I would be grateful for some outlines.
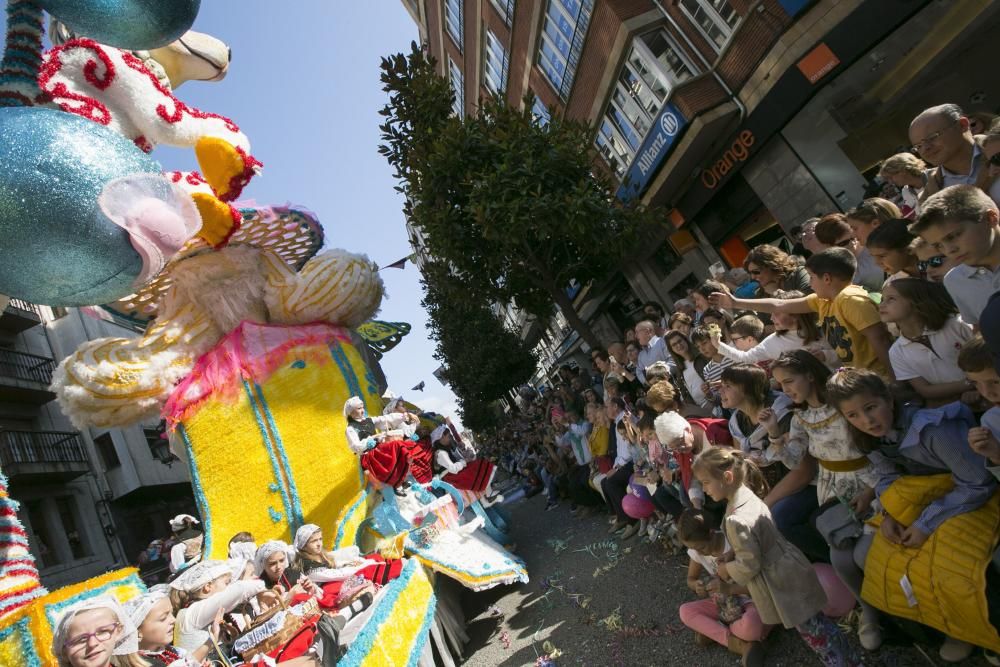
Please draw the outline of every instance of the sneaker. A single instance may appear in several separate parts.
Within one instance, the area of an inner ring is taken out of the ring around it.
[[[877,622],[868,623],[862,619],[858,632],[858,637],[863,648],[868,651],[875,651],[881,646],[883,640],[881,630]]]
[[[612,534],[623,529],[629,524],[616,518],[610,527],[608,533]]]
[[[962,661],[969,657],[975,648],[972,644],[951,637],[947,637],[939,650],[939,655],[943,661],[950,663],[957,663]]]

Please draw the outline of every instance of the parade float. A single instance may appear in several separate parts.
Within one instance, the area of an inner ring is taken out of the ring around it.
[[[80,427],[121,427],[159,416],[167,422],[173,450],[187,464],[204,531],[203,558],[226,558],[229,538],[246,530],[258,541],[291,540],[302,524],[320,525],[332,549],[353,545],[407,559],[402,575],[381,589],[374,605],[344,633],[347,665],[430,664],[460,649],[463,631],[454,613],[436,606],[435,580],[444,575],[476,590],[528,579],[523,563],[503,548],[506,526],[501,516],[483,505],[481,493],[461,491],[437,480],[396,493],[367,476],[345,441],[344,401],[357,395],[372,414],[383,410],[381,372],[364,336],[385,339],[385,323],[371,323],[384,294],[377,268],[367,257],[338,249],[322,250],[324,235],[317,217],[303,207],[241,205],[234,200],[262,166],[234,121],[183,104],[170,87],[180,81],[177,64],[159,62],[156,57],[190,27],[198,10],[197,0],[161,3],[154,0],[9,0],[6,51],[0,69],[0,224],[0,292],[52,306],[97,305],[146,328],[140,337],[88,341],[60,364],[52,383],[63,410]],[[12,501],[0,486],[0,526],[7,537],[0,545],[0,665],[52,665],[51,631],[61,609],[88,596],[111,593],[124,601],[145,589],[132,568],[48,593],[41,587]],[[202,173],[165,173],[148,154],[159,143],[194,147]],[[59,24],[59,45],[42,54],[43,9]]]

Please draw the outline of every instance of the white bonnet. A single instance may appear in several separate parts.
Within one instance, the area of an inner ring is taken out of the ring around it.
[[[155,589],[151,589],[146,593],[128,601],[124,605],[124,609],[133,623],[137,628],[141,626],[153,606],[161,600],[168,598],[168,592],[157,586]]]
[[[179,514],[171,519],[169,523],[172,530],[176,532],[184,528],[186,524],[200,525],[199,520],[193,516],[188,514]]]
[[[259,547],[254,558],[255,573],[259,576],[263,573],[265,564],[268,558],[275,553],[283,552],[290,563],[289,552],[289,545],[282,541],[276,540],[272,540],[265,543]]]
[[[440,425],[433,430],[431,434],[431,444],[438,442],[444,435],[448,430],[447,425]]]
[[[320,526],[313,524],[305,524],[299,528],[296,532],[293,543],[296,550],[302,550],[306,544],[315,534],[321,530]]]
[[[351,412],[359,407],[364,407],[364,401],[360,397],[356,396],[352,396],[345,402],[343,410],[345,417],[349,415]]]
[[[232,574],[226,561],[206,560],[195,564],[189,567],[169,584],[171,588],[188,593],[199,590],[207,584],[227,574]]]
[[[114,655],[126,655],[138,651],[137,629],[135,624],[117,599],[110,595],[100,595],[83,600],[68,607],[58,619],[54,633],[52,646],[53,652],[58,656],[64,656],[64,644],[69,639],[68,632],[70,621],[77,615],[87,611],[99,609],[108,609],[112,611],[122,626],[122,635],[113,650]]]

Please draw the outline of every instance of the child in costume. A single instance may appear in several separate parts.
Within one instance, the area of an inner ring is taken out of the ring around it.
[[[178,572],[200,560],[203,541],[203,533],[200,527],[200,522],[193,516],[186,514],[179,514],[169,521],[174,538],[177,542],[171,549],[169,567],[172,574]]]
[[[402,495],[400,488],[406,478],[409,468],[409,460],[406,445],[403,439],[406,435],[403,430],[404,425],[414,424],[417,419],[416,415],[395,413],[388,415],[370,417],[366,416],[364,401],[360,397],[354,396],[345,401],[344,414],[347,419],[346,435],[349,447],[359,456],[362,468],[378,481],[394,488],[398,495]]]
[[[488,496],[491,491],[490,487],[495,473],[495,467],[493,463],[483,459],[466,460],[448,425],[440,425],[431,433],[431,441],[434,453],[433,464],[435,473],[441,476],[441,480],[459,489],[476,492],[485,492]]]
[[[137,648],[135,628],[128,615],[117,600],[110,596],[97,596],[72,605],[60,616],[53,633],[52,650],[58,661],[59,667],[110,667],[114,656],[132,654]]]
[[[131,621],[137,629],[136,638],[138,649],[135,653],[114,659],[114,664],[126,667],[201,667],[202,663],[192,658],[185,650],[172,645],[174,633],[175,618],[169,596],[168,589],[164,590],[159,587],[155,587],[150,591],[127,602],[124,607]]]
[[[800,551],[782,537],[771,517],[770,511],[760,497],[766,486],[759,470],[737,450],[714,447],[702,452],[694,462],[694,472],[706,493],[717,500],[726,500],[727,506],[723,522],[724,534],[732,548],[732,556],[726,555],[717,565],[717,575],[722,581],[735,583],[748,589],[762,622],[772,625],[780,623],[789,628],[795,628],[807,644],[820,658],[824,665],[851,667],[863,664],[837,625],[821,611],[827,602],[827,597],[812,567]],[[761,493],[755,493],[747,484],[757,487]]]
[[[340,594],[342,588],[347,588],[357,585],[359,579],[371,582],[378,589],[399,576],[403,566],[403,561],[399,559],[386,559],[377,553],[362,556],[357,546],[351,546],[328,552],[323,549],[323,532],[316,524],[306,524],[298,529],[295,536],[296,564],[300,571],[322,587],[324,591]]]
[[[419,484],[429,484],[433,477],[432,460],[433,452],[429,437],[430,433],[429,427],[422,426],[418,421],[411,424],[405,424],[400,428],[405,437],[403,441],[410,464],[409,472]],[[406,415],[408,411],[405,403],[401,397],[393,397],[388,402],[383,412],[383,416],[397,414]]]

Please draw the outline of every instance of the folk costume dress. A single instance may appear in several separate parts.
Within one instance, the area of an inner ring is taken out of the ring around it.
[[[434,454],[433,467],[435,474],[441,475],[441,480],[453,486],[458,489],[475,492],[483,492],[489,489],[495,473],[495,465],[487,460],[477,458],[467,461],[463,455],[459,446],[453,437],[450,444],[444,444],[440,441],[446,433],[450,433],[447,426],[440,426],[430,435]]]
[[[373,477],[379,481],[395,488],[403,483],[409,471],[409,458],[405,441],[400,437],[378,441],[376,435],[381,431],[400,429],[404,424],[404,414],[397,414],[369,417],[357,420],[350,416],[351,411],[364,404],[359,397],[353,397],[345,403],[344,412],[347,419],[346,435],[349,447],[360,456],[361,466]]]
[[[429,435],[419,439],[415,435],[418,424],[403,424],[401,428],[404,435],[403,443],[410,463],[410,473],[419,484],[428,484],[432,481],[433,475],[432,461],[433,451]],[[402,403],[402,398],[392,398],[387,404],[383,412],[383,416],[397,415],[396,409]]]
[[[306,576],[320,587],[324,593],[320,597],[320,605],[323,609],[334,610],[342,607],[344,602],[350,602],[351,592],[365,582],[371,582],[377,590],[399,576],[405,562],[400,559],[386,559],[376,553],[362,556],[358,547],[352,546],[326,553],[333,565],[309,559],[302,554],[302,550],[311,537],[322,529],[314,524],[306,524],[298,529],[295,536],[294,545],[299,554],[298,566],[301,570],[293,572],[297,581],[299,573]]]

